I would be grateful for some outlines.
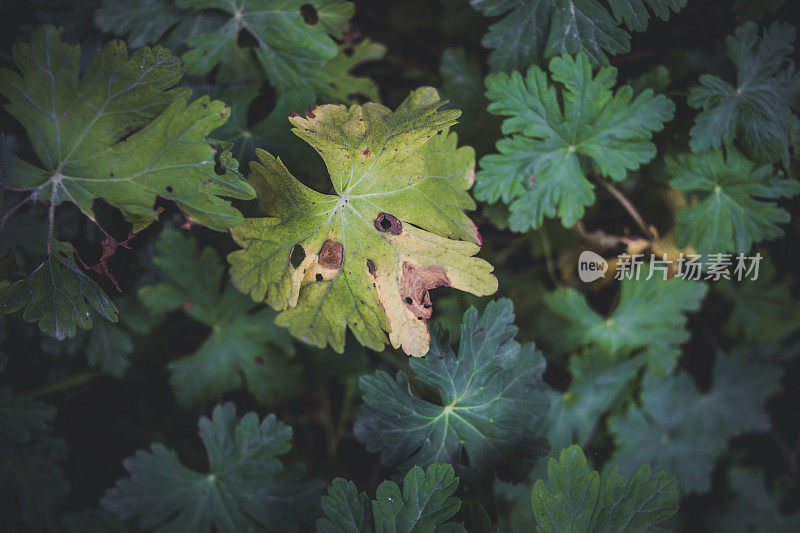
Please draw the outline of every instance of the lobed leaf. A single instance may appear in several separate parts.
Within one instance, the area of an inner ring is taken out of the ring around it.
[[[319,482],[302,480],[306,468],[300,463],[285,465],[278,457],[287,453],[291,447],[292,430],[270,414],[260,422],[257,413],[251,412],[239,418],[232,402],[216,406],[211,418],[200,417],[199,432],[208,456],[208,473],[201,473],[184,466],[174,452],[160,444],[152,444],[150,452],[141,450],[123,463],[131,477],[118,480],[115,487],[108,490],[101,501],[102,506],[122,519],[136,518],[140,528],[159,532],[190,531],[201,533],[253,530],[276,531],[297,531],[313,515],[321,489]]]
[[[170,381],[180,402],[188,405],[214,398],[226,391],[246,384],[258,401],[266,403],[276,396],[292,392],[296,389],[299,368],[288,363],[288,356],[294,352],[290,337],[272,323],[275,313],[267,309],[261,309],[250,299],[229,285],[222,286],[224,267],[215,251],[209,247],[198,250],[197,242],[175,230],[165,230],[156,242],[156,253],[152,261],[162,274],[164,281],[156,285],[140,288],[139,297],[151,312],[162,313],[180,308],[193,318],[209,327],[212,331],[196,351],[168,364],[173,376]]]
[[[525,77],[519,72],[492,74],[485,79],[490,112],[508,117],[503,122],[502,131],[506,136],[497,142],[498,153],[482,157],[475,197],[490,202],[501,200],[509,205],[511,213],[509,221],[512,230],[519,231],[540,227],[545,217],[558,217],[565,227],[572,227],[596,199],[588,175],[595,171],[616,181],[624,181],[628,171],[637,169],[656,155],[656,148],[651,139],[653,132],[660,131],[673,114],[675,105],[664,96],[647,89],[635,95],[631,86],[622,86],[614,94],[611,90],[616,80],[616,69],[606,66],[594,75],[588,56],[582,53],[575,58],[566,55],[554,58],[549,65],[551,76],[535,65],[529,68]]]
[[[457,148],[457,137],[446,129],[455,122],[458,111],[438,111],[442,104],[434,88],[416,89],[394,112],[377,103],[350,107],[327,105],[308,110],[307,117],[290,116],[296,134],[319,151],[329,171],[334,194],[322,194],[307,187],[292,176],[279,159],[257,149],[258,162],[252,162],[250,178],[257,190],[261,208],[269,217],[248,219],[231,233],[242,249],[229,255],[232,282],[239,289],[281,311],[275,321],[305,342],[322,347],[329,343],[336,351],[343,351],[345,330],[348,326],[360,343],[375,350],[382,350],[387,340],[414,357],[426,354],[430,340],[427,323],[432,311],[430,290],[442,285],[481,295],[492,294],[498,286],[490,264],[472,256],[478,252],[480,239],[477,229],[462,210],[476,206],[467,192],[473,180],[474,152],[470,147]]]
[[[465,313],[461,329],[461,339],[457,355],[442,334],[435,336],[428,356],[410,361],[410,367],[417,381],[431,387],[439,394],[440,402],[427,400],[414,393],[407,375],[401,371],[394,378],[381,371],[360,378],[359,384],[364,396],[364,405],[354,424],[354,434],[371,452],[381,451],[382,463],[404,471],[416,464],[423,465],[439,462],[454,464],[461,471],[505,479],[514,479],[525,474],[539,456],[546,452],[546,444],[539,432],[548,404],[542,377],[545,361],[533,344],[521,345],[514,340],[517,330],[513,323],[513,306],[508,299],[488,303],[482,315],[473,307]]]

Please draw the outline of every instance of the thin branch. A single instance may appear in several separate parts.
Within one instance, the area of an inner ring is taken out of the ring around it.
[[[798,466],[798,461],[797,456],[793,453],[784,437],[775,426],[770,426],[770,432],[779,449],[787,462],[791,473],[793,476],[797,474]]]
[[[103,371],[89,371],[69,377],[59,381],[45,385],[28,393],[28,395],[35,397],[38,396],[45,396],[87,383],[105,374]]]
[[[543,227],[539,231],[545,257],[547,270],[550,278],[554,285],[557,287],[561,286],[557,278],[554,265],[551,257],[552,251],[552,247],[548,235]]]
[[[653,235],[648,226],[635,207],[627,198],[625,195],[605,179],[599,178],[597,179],[625,209],[633,219],[644,234],[648,239],[652,239]]]

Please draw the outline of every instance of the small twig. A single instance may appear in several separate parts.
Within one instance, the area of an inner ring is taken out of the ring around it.
[[[345,387],[341,411],[335,429],[335,439],[330,447],[331,455],[336,455],[339,443],[344,433],[345,426],[349,416],[355,394],[355,378],[351,376],[345,379],[344,386]]]
[[[538,233],[539,233],[542,244],[545,257],[547,271],[550,278],[554,285],[559,288],[560,284],[556,276],[555,268],[553,264],[551,256],[552,250],[551,244],[545,228],[541,228]]]
[[[605,179],[599,178],[597,179],[626,210],[636,223],[640,229],[648,239],[652,239],[653,235],[648,226],[635,207],[625,196],[625,195]]]
[[[785,439],[775,426],[770,426],[770,432],[779,449],[783,455],[788,464],[790,472],[793,476],[797,474],[798,466],[798,461],[797,456],[793,453]]]
[[[18,203],[7,211],[0,220],[0,230],[2,230],[6,223],[9,218],[19,209],[26,204],[31,200],[33,195],[31,194]]]
[[[586,241],[595,245],[602,250],[606,250],[615,248],[621,244],[626,242],[627,239],[624,237],[607,233],[601,230],[588,231],[583,223],[582,219],[578,219],[572,229],[577,234]]]
[[[38,396],[45,396],[71,388],[78,386],[93,380],[98,377],[104,375],[104,371],[89,371],[66,378],[43,386],[28,393],[28,395],[35,397]]]

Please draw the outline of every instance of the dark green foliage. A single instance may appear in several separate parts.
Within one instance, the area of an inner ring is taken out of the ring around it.
[[[316,528],[319,533],[348,532],[356,533],[429,531],[465,532],[463,525],[449,520],[458,512],[462,502],[459,498],[453,495],[458,487],[459,481],[450,465],[433,463],[424,470],[419,466],[413,467],[404,477],[402,489],[392,481],[384,481],[377,488],[376,499],[371,501],[364,492],[360,492],[352,482],[339,478],[333,480],[321,502],[322,509],[325,516],[317,521]]]
[[[458,353],[453,352],[446,337],[442,334],[434,335],[429,354],[421,359],[412,359],[410,367],[416,380],[435,389],[439,395],[439,402],[427,401],[414,394],[405,373],[399,371],[395,378],[382,371],[360,378],[360,387],[364,394],[365,406],[355,423],[354,432],[370,451],[381,451],[382,463],[405,471],[415,464],[426,465],[436,462],[448,462],[473,475],[496,475],[503,479],[518,479],[521,474],[547,449],[545,443],[536,436],[547,408],[547,402],[541,377],[544,367],[544,360],[533,344],[521,345],[514,340],[518,329],[513,325],[513,305],[508,299],[488,303],[482,315],[473,307],[464,314]],[[468,466],[459,460],[465,455],[469,458]]]
[[[797,66],[798,5],[782,0],[173,0],[32,0],[0,3],[0,529],[12,533],[256,532],[495,533],[626,531],[794,532],[800,529],[800,386],[800,271],[797,267],[800,154],[800,72]]]
[[[234,405],[230,403],[216,406],[211,418],[202,417],[199,422],[199,433],[207,452],[208,468],[205,474],[185,467],[173,451],[160,444],[152,444],[150,452],[141,450],[124,462],[130,477],[118,481],[116,487],[108,490],[101,503],[104,508],[124,519],[135,517],[141,528],[159,531],[233,532],[256,528],[279,532],[300,530],[300,523],[309,521],[313,516],[321,489],[319,482],[303,480],[305,467],[299,463],[284,464],[278,457],[291,449],[292,430],[270,414],[261,421],[256,413],[250,412],[239,418]]]
[[[287,333],[273,324],[275,313],[268,309],[258,307],[256,303],[223,281],[225,270],[220,258],[211,247],[199,251],[195,241],[176,230],[165,230],[156,243],[156,254],[153,261],[165,281],[139,290],[139,297],[150,312],[159,314],[178,309],[209,327],[212,332],[195,352],[170,363],[169,367],[172,372],[171,382],[180,403],[190,404],[214,398],[227,390],[246,384],[259,401],[265,402],[277,394],[285,394],[297,388],[298,368],[288,363],[288,356],[294,352],[291,340]]]

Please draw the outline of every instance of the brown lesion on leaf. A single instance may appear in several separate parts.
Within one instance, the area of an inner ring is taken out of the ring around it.
[[[366,264],[367,262],[367,267],[368,271],[373,278],[376,277],[376,267],[374,263],[371,259],[367,259]]]
[[[427,321],[432,315],[432,305],[429,290],[441,286],[450,287],[451,283],[442,267],[434,265],[420,266],[404,261],[400,278],[400,294],[407,308],[420,320]]]
[[[318,257],[318,261],[319,265],[325,268],[337,270],[341,268],[343,260],[343,247],[342,243],[328,239],[325,242],[319,252]]]
[[[384,233],[389,233],[393,235],[399,235],[402,231],[402,222],[396,217],[390,214],[383,212],[381,212],[376,218],[373,223],[377,231]]]
[[[371,152],[369,148],[365,148],[362,152],[361,150],[361,155],[367,158],[371,155]]]
[[[316,109],[312,106],[310,105],[306,107],[305,113],[306,117],[310,119],[314,119],[315,117],[314,109]]]

